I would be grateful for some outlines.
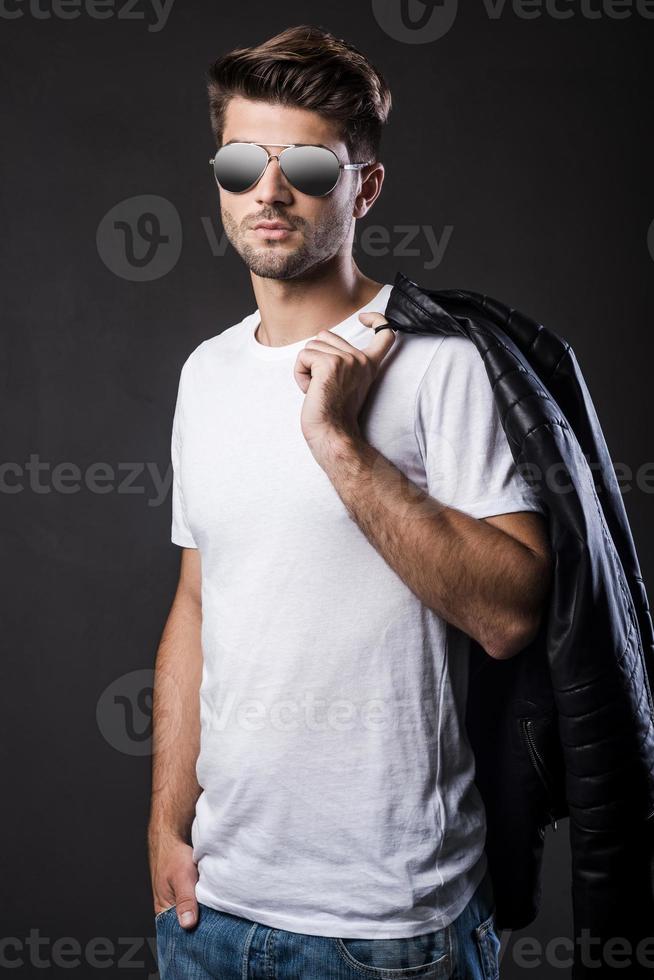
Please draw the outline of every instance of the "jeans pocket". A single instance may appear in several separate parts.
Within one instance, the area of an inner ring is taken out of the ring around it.
[[[451,926],[439,930],[413,937],[382,939],[340,938],[334,940],[339,955],[357,975],[380,980],[444,980],[452,975],[452,947]]]
[[[474,928],[474,932],[477,946],[480,956],[484,980],[499,980],[499,959],[500,941],[494,927],[494,912]]]
[[[161,911],[155,915],[155,924],[160,921],[161,918],[176,909],[176,904],[170,907]]]

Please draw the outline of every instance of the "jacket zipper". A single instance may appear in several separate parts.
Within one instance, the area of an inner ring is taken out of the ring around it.
[[[549,784],[545,774],[546,768],[542,759],[536,747],[533,735],[533,723],[531,719],[521,719],[522,730],[523,730],[532,762],[537,773],[547,792],[549,798],[551,799]],[[557,829],[557,821],[554,816],[550,802],[549,817],[550,815],[550,824],[555,832]]]

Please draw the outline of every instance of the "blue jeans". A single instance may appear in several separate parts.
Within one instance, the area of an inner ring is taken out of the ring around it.
[[[451,924],[441,929],[411,938],[387,939],[357,939],[314,936],[271,927],[199,904],[199,921],[190,932],[179,925],[174,907],[156,916],[157,950],[161,980],[367,980],[493,980],[499,978],[499,939],[494,928],[494,897],[488,872],[465,908]]]

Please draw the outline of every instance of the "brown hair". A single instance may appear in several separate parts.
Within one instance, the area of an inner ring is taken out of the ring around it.
[[[212,63],[206,74],[211,126],[217,145],[221,145],[226,107],[230,97],[237,95],[256,100],[308,109],[340,123],[342,137],[353,161],[377,160],[382,129],[391,107],[391,94],[382,76],[354,46],[319,27],[300,25],[286,30],[254,47],[233,50]]]

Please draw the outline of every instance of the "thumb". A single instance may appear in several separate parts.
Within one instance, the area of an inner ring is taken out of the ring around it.
[[[197,924],[198,918],[198,905],[195,893],[195,884],[197,880],[197,874],[189,873],[179,877],[173,884],[176,900],[176,913],[180,925],[185,928],[192,928]]]
[[[364,348],[364,353],[378,366],[391,348],[395,341],[395,328],[381,313],[375,312],[366,312],[359,314],[359,318],[362,323],[370,328],[373,333],[373,337],[369,344]],[[390,329],[384,329],[374,333],[374,329],[387,324],[389,325]]]

